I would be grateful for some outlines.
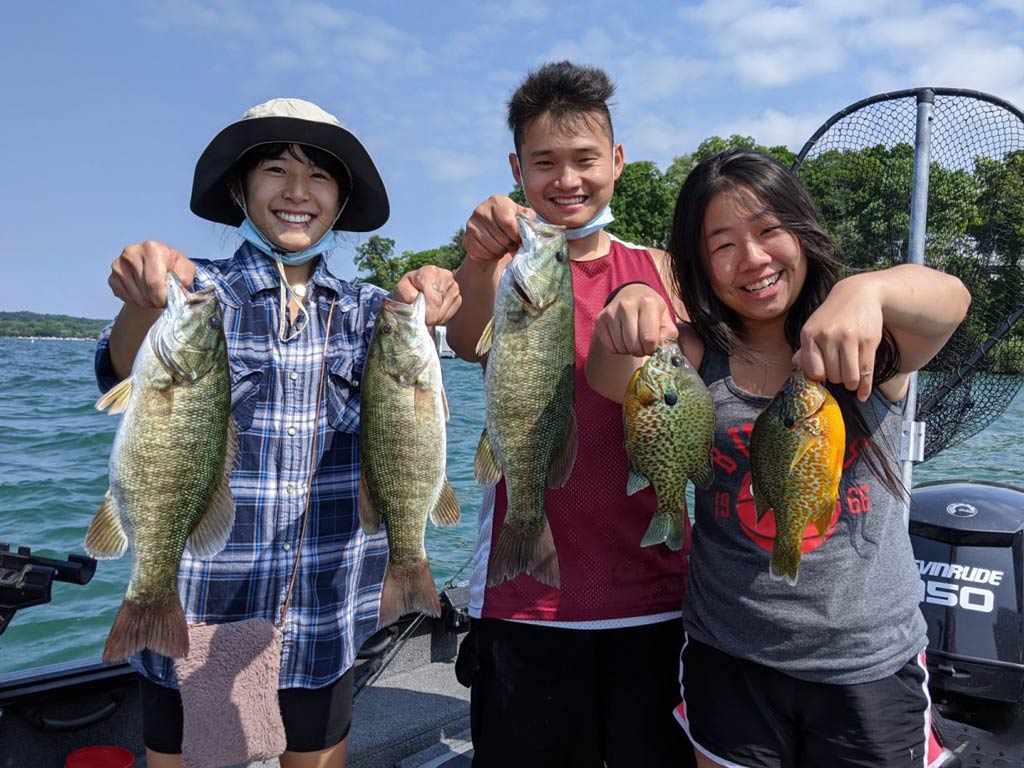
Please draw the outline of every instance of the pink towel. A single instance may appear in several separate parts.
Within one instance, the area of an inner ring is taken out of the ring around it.
[[[284,728],[279,707],[278,692],[281,649],[281,632],[267,619],[252,619],[230,623],[189,626],[190,654],[174,662],[184,709],[182,756],[186,768],[213,768],[256,760],[268,760],[281,754],[286,748]]]

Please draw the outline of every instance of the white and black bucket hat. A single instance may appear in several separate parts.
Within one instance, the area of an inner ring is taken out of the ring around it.
[[[232,198],[227,185],[227,174],[241,156],[254,147],[271,143],[302,144],[318,148],[336,157],[349,172],[351,189],[346,205],[332,229],[365,233],[379,228],[387,221],[390,211],[386,189],[373,161],[356,136],[342,126],[337,118],[311,102],[292,98],[277,98],[247,110],[240,120],[231,124],[218,133],[199,158],[195,170],[190,207],[195,214],[210,221],[235,226],[242,224],[245,215]]]

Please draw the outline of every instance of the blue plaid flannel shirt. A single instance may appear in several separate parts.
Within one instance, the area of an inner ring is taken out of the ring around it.
[[[387,560],[386,534],[364,535],[358,521],[360,379],[372,330],[384,291],[371,285],[352,285],[333,276],[321,258],[312,277],[311,321],[299,337],[285,344],[278,339],[279,277],[273,262],[245,242],[230,260],[197,262],[196,289],[213,285],[223,308],[232,379],[232,411],[238,426],[239,456],[230,481],[236,504],[236,521],[226,548],[211,561],[193,559],[186,548],[179,572],[179,589],[187,621],[215,623],[262,616],[277,624],[294,565],[308,478],[311,442],[319,434],[318,469],[313,484],[297,579],[285,621],[280,688],[317,688],[333,682],[353,665],[357,649],[377,628],[381,587]],[[147,650],[132,663],[153,682],[176,686],[172,660]],[[328,346],[325,394],[318,424],[313,425],[324,338],[323,329],[333,297],[337,297]],[[109,326],[100,336],[94,361],[98,383],[104,392],[116,383],[108,350]]]

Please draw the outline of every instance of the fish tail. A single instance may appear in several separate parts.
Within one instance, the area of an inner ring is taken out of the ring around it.
[[[791,586],[797,585],[800,560],[800,549],[793,550],[787,547],[780,547],[777,540],[773,548],[770,563],[770,576],[776,580],[783,580]]]
[[[127,659],[144,648],[148,648],[172,659],[187,656],[189,648],[188,631],[182,607],[177,598],[173,597],[165,602],[157,603],[125,599],[111,628],[103,654],[103,663],[110,663]]]
[[[659,509],[655,514],[641,542],[641,546],[646,547],[664,543],[674,551],[680,550],[683,546],[685,535],[685,527],[682,515],[676,511]]]
[[[560,587],[560,573],[551,529],[546,519],[542,519],[542,525],[533,525],[526,527],[511,527],[507,522],[503,525],[490,560],[487,582],[488,586],[494,586],[524,573],[531,575],[539,582],[555,588]]]
[[[405,614],[414,611],[433,617],[440,617],[441,610],[437,591],[427,559],[403,565],[388,564],[382,589],[380,609],[380,626],[384,627],[394,623]]]

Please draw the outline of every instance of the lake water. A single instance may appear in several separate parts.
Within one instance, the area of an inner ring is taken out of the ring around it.
[[[0,339],[0,528],[0,542],[32,548],[33,554],[64,560],[69,553],[83,553],[83,538],[107,486],[107,461],[118,419],[93,409],[98,394],[93,375],[93,342],[83,341]],[[52,602],[18,612],[0,639],[0,675],[74,660],[97,661],[125,591],[130,565],[130,553],[120,560],[99,562],[96,574],[87,586],[53,583]],[[476,520],[481,494],[472,474],[473,459],[483,422],[482,377],[480,366],[448,358],[441,363],[452,416],[448,426],[448,475],[463,510],[463,520],[454,528],[434,529],[428,525],[427,548],[434,576],[439,585],[459,572],[470,556],[476,535]],[[1023,486],[1024,448],[1019,437],[1024,433],[1024,396],[1018,396],[1007,412],[984,432],[915,469],[915,483],[948,478],[998,481]],[[459,578],[468,578],[468,567]]]

